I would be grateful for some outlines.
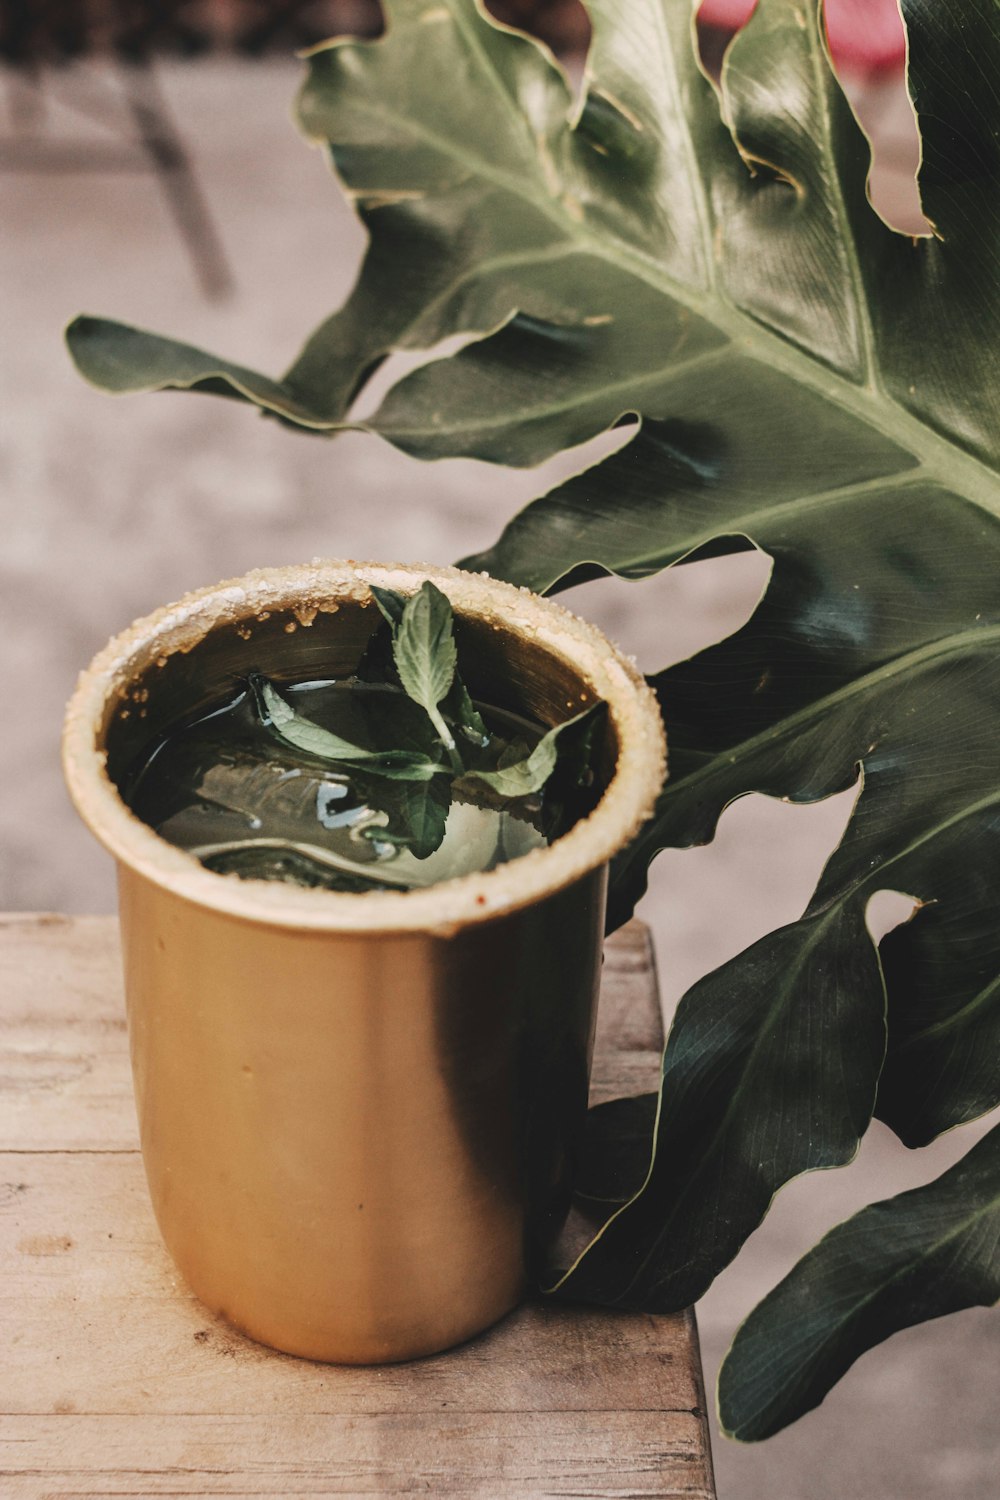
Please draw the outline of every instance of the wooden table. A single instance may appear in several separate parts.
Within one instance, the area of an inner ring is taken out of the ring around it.
[[[158,1237],[145,1190],[129,1076],[116,927],[112,918],[0,915],[0,1493],[5,1500],[125,1496],[315,1497],[332,1495],[540,1496],[715,1496],[694,1314],[657,1317],[530,1304],[457,1351],[404,1365],[361,1369],[316,1364],[268,1351],[213,1319],[182,1285]],[[646,928],[635,922],[610,942],[605,970],[594,1092],[599,1099],[654,1087],[661,1036],[651,949]]]

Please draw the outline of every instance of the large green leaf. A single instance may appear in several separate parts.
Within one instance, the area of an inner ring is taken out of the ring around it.
[[[564,1286],[568,1294],[610,1296],[626,1305],[673,1305],[698,1295],[766,1210],[771,1194],[794,1172],[850,1159],[871,1107],[881,1060],[882,982],[863,923],[867,898],[887,885],[931,903],[887,942],[894,1028],[879,1110],[910,1141],[989,1109],[997,1097],[997,863],[1000,853],[995,669],[999,597],[996,544],[979,514],[917,483],[885,510],[868,508],[851,492],[816,506],[781,498],[753,530],[776,560],[774,581],[754,621],[735,637],[656,681],[670,730],[672,771],[655,819],[619,862],[613,896],[618,921],[627,915],[655,849],[710,839],[720,809],[747,789],[809,799],[848,785],[862,762],[865,786],[844,844],[830,864],[802,922],[771,936],[697,986],[681,1007],[664,1063],[664,1104],[653,1171],[642,1195],[615,1219]],[[688,548],[727,526],[745,495],[702,491],[697,515],[664,434],[651,426],[599,476],[607,485],[608,559],[613,535],[629,560]],[[798,436],[787,426],[780,468],[792,486],[803,482],[811,443],[808,418]],[[644,537],[633,505],[631,531],[614,521],[614,496],[650,495]],[[565,486],[552,503],[596,490],[586,476]],[[904,969],[900,960],[926,930],[928,940]],[[735,477],[743,456],[734,443],[729,455]],[[917,1014],[915,984],[928,990]]]
[[[997,646],[1000,641],[1000,107],[999,0],[900,0],[909,31],[909,84],[922,131],[921,195],[934,234],[915,240],[887,229],[867,202],[868,147],[828,66],[819,15],[802,0],[764,0],[727,55],[718,96],[696,65],[688,0],[590,0],[595,35],[580,101],[543,49],[493,25],[471,0],[393,0],[384,40],[330,45],[313,53],[299,111],[306,132],[322,142],[371,235],[357,288],[278,383],[151,335],[89,318],[69,331],[80,369],[109,389],[190,386],[240,396],[307,428],[335,430],[374,367],[393,349],[429,347],[450,334],[486,335],[398,381],[366,425],[420,458],[460,454],[528,466],[635,413],[641,425],[622,451],[531,505],[473,565],[545,590],[606,571],[637,579],[702,552],[761,546],[775,560],[771,586],[750,624],[731,639],[655,679],[672,741],[671,776],[654,817],[614,871],[613,919],[629,914],[656,849],[710,839],[723,807],[750,790],[807,801],[862,780],[856,812],[803,917],[701,982],[682,1003],[663,1064],[665,1081],[649,1175],[562,1283],[563,1292],[633,1306],[677,1306],[699,1293],[761,1218],[774,1191],[798,1171],[847,1161],[875,1106],[886,1041],[884,976],[863,922],[869,896],[886,885],[908,892],[924,906],[883,948],[890,987],[888,1057],[877,1108],[905,1140],[916,1142],[991,1107],[1000,1087],[985,1050],[1000,1029],[995,903],[1000,825]]]
[[[931,1184],[870,1206],[832,1230],[754,1310],[738,1332],[719,1374],[720,1417],[725,1431],[745,1441],[766,1438],[820,1403],[833,1383],[868,1349],[903,1328],[972,1306],[994,1304],[1000,1297],[1000,1129],[998,1125],[958,1163]]]
[[[562,1296],[647,1311],[671,1311],[696,1301],[765,1215],[774,1192],[795,1172],[848,1162],[870,1118],[884,1040],[877,960],[850,911],[814,915],[804,938],[799,928],[783,928],[693,987],[679,1005],[665,1054],[653,1158],[640,1192],[616,1212],[575,1265],[551,1286]],[[829,964],[841,953],[837,987],[828,983]]]

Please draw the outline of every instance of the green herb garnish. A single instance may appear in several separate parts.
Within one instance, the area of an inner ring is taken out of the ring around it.
[[[358,746],[300,715],[261,674],[250,674],[248,684],[256,702],[261,722],[275,730],[279,737],[300,750],[324,760],[330,760],[356,766],[363,766],[366,772],[393,779],[425,781],[440,772],[447,772],[449,768],[433,760],[428,756],[401,750],[372,750]]]
[[[455,739],[438,706],[450,691],[456,675],[457,653],[453,632],[453,617],[450,602],[428,579],[415,594],[407,599],[383,589],[372,590],[376,601],[391,628],[393,659],[402,687],[410,698],[424,708],[442,743],[451,755],[452,767],[458,773],[463,767],[457,752]]]
[[[559,737],[565,729],[594,713],[597,704],[546,733],[531,750],[519,742],[513,745],[490,733],[457,672],[457,653],[450,600],[427,579],[418,591],[409,597],[373,585],[372,593],[392,633],[393,658],[403,690],[426,711],[441,742],[450,753],[452,771],[468,789],[477,783],[505,798],[521,798],[540,791],[556,767]],[[458,721],[456,727],[481,749],[494,748],[495,762],[492,769],[464,766],[453,729],[446,721],[439,706],[445,699]]]
[[[330,684],[332,697],[301,696],[298,689],[281,690],[260,673],[250,673],[244,710],[266,734],[256,754],[267,756],[268,737],[296,751],[305,764],[284,768],[270,759],[245,779],[235,769],[248,741],[244,740],[233,762],[209,761],[198,782],[198,809],[182,803],[163,824],[212,869],[359,890],[426,885],[468,866],[471,857],[483,871],[555,838],[594,804],[588,759],[598,732],[600,703],[532,741],[528,725],[502,712],[486,721],[460,676],[451,602],[428,580],[411,596],[376,587],[372,592],[385,623],[370,640],[355,683]],[[240,839],[227,837],[226,821],[244,817],[248,828]]]

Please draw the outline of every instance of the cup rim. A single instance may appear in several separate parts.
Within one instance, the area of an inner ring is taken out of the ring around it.
[[[655,695],[638,669],[598,628],[549,599],[486,575],[449,567],[317,559],[307,564],[262,569],[186,594],[182,599],[141,618],[111,640],[83,671],[67,708],[62,745],[64,777],[76,809],[94,835],[121,863],[179,897],[229,916],[299,930],[343,932],[449,932],[523,908],[553,894],[607,863],[650,815],[667,767],[665,734]],[[566,661],[607,704],[620,743],[616,770],[596,808],[558,840],[489,871],[465,874],[427,887],[405,891],[337,892],[210,871],[190,854],[160,837],[127,807],[106,771],[106,752],[98,747],[108,701],[156,658],[195,648],[214,628],[251,619],[263,610],[310,609],[370,598],[370,583],[408,593],[429,578],[459,611],[531,636],[546,651]]]

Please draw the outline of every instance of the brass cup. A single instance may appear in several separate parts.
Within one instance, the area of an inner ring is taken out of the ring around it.
[[[117,860],[130,1044],[144,1163],[159,1228],[180,1272],[205,1305],[263,1344],[318,1360],[372,1364],[428,1354],[468,1338],[513,1308],[567,1210],[575,1139],[585,1110],[604,919],[607,863],[647,817],[664,775],[664,739],[656,702],[638,671],[593,627],[527,591],[453,569],[320,562],[259,572],[189,595],[116,636],[82,676],[67,712],[63,746],[66,780],[80,815]],[[463,673],[474,696],[552,725],[599,697],[609,706],[597,773],[603,792],[594,810],[558,841],[499,868],[416,891],[343,894],[213,873],[132,816],[115,787],[128,763],[171,724],[213,701],[252,668],[286,680],[351,673],[378,620],[368,584],[410,592],[429,576],[453,601]]]

